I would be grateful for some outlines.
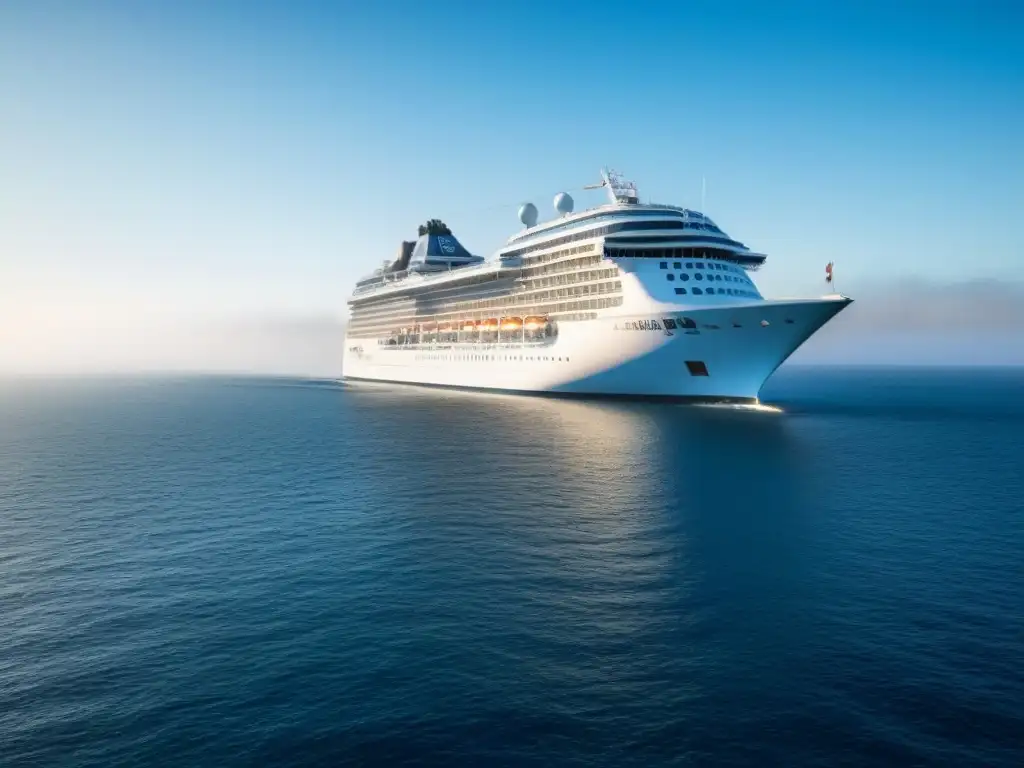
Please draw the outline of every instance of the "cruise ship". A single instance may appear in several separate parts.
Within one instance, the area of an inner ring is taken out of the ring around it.
[[[601,170],[602,181],[583,189],[604,188],[608,203],[578,212],[567,192],[554,197],[554,218],[539,224],[536,205],[525,203],[518,212],[523,228],[489,259],[468,252],[444,222],[434,219],[419,227],[418,240],[401,242],[397,257],[358,282],[351,296],[342,369],[343,379],[529,393],[592,396],[610,395],[756,404],[764,382],[798,347],[853,300],[837,293],[813,298],[765,299],[752,279],[767,258],[730,237],[703,213],[677,206],[640,202],[636,186],[611,170]]]

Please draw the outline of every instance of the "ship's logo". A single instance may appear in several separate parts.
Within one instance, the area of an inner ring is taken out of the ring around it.
[[[439,246],[444,253],[451,254],[456,253],[456,247],[454,242],[449,238],[445,236],[438,236],[437,239]]]
[[[614,330],[635,331],[663,331],[667,337],[674,335],[672,329],[676,328],[676,322],[671,319],[665,319],[664,326],[658,320],[652,319],[644,319],[646,320],[623,321],[620,325],[617,321],[614,326]]]

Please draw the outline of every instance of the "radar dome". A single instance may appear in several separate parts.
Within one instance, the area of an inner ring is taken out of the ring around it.
[[[529,202],[522,205],[519,210],[519,220],[528,228],[532,227],[537,223],[538,213],[536,206]]]
[[[569,194],[563,192],[558,194],[554,199],[554,207],[559,213],[564,215],[573,212],[574,201]]]

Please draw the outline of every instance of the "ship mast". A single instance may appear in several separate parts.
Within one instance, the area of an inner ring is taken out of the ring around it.
[[[624,179],[619,173],[609,169],[601,168],[602,183],[584,186],[583,189],[592,189],[605,188],[612,204],[639,204],[639,199],[635,183]]]

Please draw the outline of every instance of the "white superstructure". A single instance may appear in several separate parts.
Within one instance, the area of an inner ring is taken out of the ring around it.
[[[702,213],[670,205],[640,203],[634,185],[605,170],[602,183],[610,198],[608,204],[574,214],[572,197],[562,192],[555,199],[556,218],[538,225],[536,207],[528,203],[519,210],[524,228],[489,260],[469,254],[441,221],[433,220],[421,227],[418,241],[402,243],[397,260],[358,282],[351,298],[342,371],[344,379],[558,394],[648,396],[755,402],[764,382],[788,356],[852,300],[839,294],[810,299],[765,300],[750,277],[767,259],[729,237]]]

